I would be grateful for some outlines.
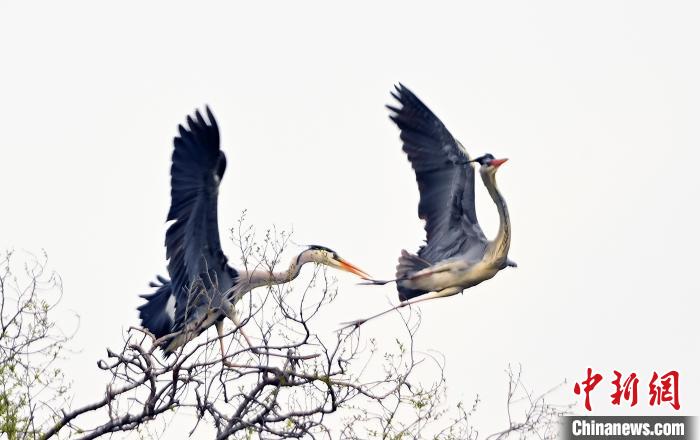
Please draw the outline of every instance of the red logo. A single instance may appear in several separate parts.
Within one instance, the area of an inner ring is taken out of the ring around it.
[[[649,406],[659,406],[665,403],[669,404],[676,410],[680,410],[679,395],[679,373],[676,371],[671,371],[661,376],[655,371],[649,383]],[[614,387],[614,392],[610,395],[613,405],[620,405],[623,400],[627,402],[630,407],[635,406],[638,401],[638,387],[639,379],[636,373],[632,372],[628,376],[624,377],[618,370],[612,370],[615,377],[611,382]],[[577,395],[585,394],[584,406],[588,411],[592,411],[590,400],[590,394],[603,379],[602,375],[597,373],[593,374],[592,368],[588,368],[585,380],[575,383],[573,391]]]
[[[650,396],[650,405],[660,405],[664,402],[669,402],[675,410],[679,410],[680,408],[678,393],[678,389],[679,375],[677,371],[671,371],[660,377],[661,386],[657,385],[658,374],[655,371],[649,384]]]
[[[635,373],[631,373],[621,385],[622,374],[614,369],[614,373],[617,378],[611,382],[616,386],[616,391],[611,396],[613,405],[619,405],[622,398],[623,399],[629,402],[631,398],[630,406],[635,406],[637,403],[637,385],[639,381]]]

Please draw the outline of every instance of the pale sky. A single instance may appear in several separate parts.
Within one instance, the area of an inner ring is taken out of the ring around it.
[[[508,203],[513,224],[511,258],[520,265],[460,295],[420,305],[424,323],[417,339],[420,350],[434,349],[445,354],[451,401],[470,401],[479,392],[486,430],[503,418],[507,364],[523,364],[525,382],[540,392],[568,378],[561,401],[577,401],[571,387],[592,367],[610,382],[613,369],[640,375],[640,403],[634,408],[612,407],[607,387],[592,395],[594,414],[668,415],[674,411],[648,406],[647,384],[652,372],[680,371],[681,414],[700,414],[700,372],[697,269],[700,138],[700,60],[698,53],[700,6],[693,2],[602,1],[580,2],[354,2],[345,6],[320,2],[242,2],[120,2],[111,7],[93,2],[0,2],[0,118],[3,137],[0,143],[0,249],[47,250],[51,266],[62,275],[65,287],[64,309],[76,311],[82,320],[66,370],[76,381],[77,404],[101,397],[105,378],[94,365],[108,346],[118,346],[123,330],[138,323],[136,309],[155,274],[166,274],[164,239],[172,139],[185,116],[208,103],[217,117],[229,166],[220,188],[219,219],[224,249],[235,264],[239,257],[227,234],[244,208],[259,230],[275,225],[294,229],[296,243],[324,243],[376,277],[391,277],[401,248],[415,251],[425,235],[417,215],[418,189],[386,108],[393,83],[407,85],[436,113],[473,156],[488,152],[511,160],[498,171],[499,186]],[[341,294],[325,318],[331,324],[379,312],[397,298],[393,286],[367,288],[348,275],[340,274]],[[481,182],[477,180],[477,212],[488,237],[496,234],[498,215]],[[401,321],[393,315],[365,326],[364,337],[397,332]]]

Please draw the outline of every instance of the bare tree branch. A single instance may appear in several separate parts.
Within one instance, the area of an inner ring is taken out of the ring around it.
[[[225,360],[220,357],[218,335],[205,333],[164,359],[157,340],[149,331],[135,326],[126,330],[121,348],[108,350],[96,366],[106,374],[104,394],[94,402],[69,409],[64,389],[55,386],[64,382],[46,380],[50,364],[69,338],[57,331],[47,313],[54,307],[44,303],[39,294],[47,280],[43,270],[45,261],[28,265],[27,282],[19,284],[10,274],[8,253],[2,267],[0,313],[2,364],[0,389],[8,399],[24,396],[14,407],[16,438],[67,438],[92,439],[119,432],[136,432],[140,435],[159,436],[169,413],[195,415],[189,432],[190,436],[205,426],[214,428],[216,439],[361,438],[403,439],[477,439],[480,435],[470,422],[479,402],[478,395],[468,411],[460,404],[451,409],[446,406],[445,362],[441,354],[417,352],[413,341],[422,321],[413,308],[399,313],[404,325],[392,348],[379,350],[375,340],[365,338],[356,327],[326,334],[318,331],[318,320],[338,293],[336,283],[325,270],[317,267],[306,284],[261,287],[237,302],[240,327],[233,324],[224,337],[227,346]],[[523,386],[520,370],[508,369],[507,426],[486,439],[504,439],[510,436],[552,438],[556,418],[567,409],[551,405],[544,399],[550,394],[536,395]],[[232,235],[240,249],[243,267],[273,271],[290,242],[290,234],[270,229],[258,243],[252,230],[241,221]],[[241,338],[241,327],[251,336],[255,346],[250,348]],[[52,274],[50,287],[60,292],[60,280]],[[415,378],[425,374],[432,379],[424,384]]]

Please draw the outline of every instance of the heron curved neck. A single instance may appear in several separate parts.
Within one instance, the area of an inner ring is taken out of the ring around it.
[[[258,269],[252,271],[249,276],[250,289],[267,285],[274,285],[286,283],[292,281],[298,276],[303,265],[309,262],[302,254],[292,260],[287,270],[281,271],[273,271]]]
[[[291,261],[287,270],[283,271],[273,272],[271,281],[275,284],[280,284],[288,282],[294,280],[300,273],[302,266],[308,262],[302,258],[296,257]]]
[[[511,228],[508,210],[505,200],[498,189],[495,178],[495,173],[482,173],[482,179],[489,193],[497,208],[500,222],[498,232],[494,240],[490,243],[488,255],[494,260],[505,262],[509,250],[511,233]]]

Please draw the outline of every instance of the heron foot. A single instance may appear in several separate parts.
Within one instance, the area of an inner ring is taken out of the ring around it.
[[[384,280],[367,279],[363,282],[356,283],[359,285],[385,285],[393,282],[398,281],[398,279]]]
[[[351,327],[358,328],[368,320],[369,319],[358,319],[353,321],[343,322],[339,323],[344,327],[339,328],[336,332],[341,332],[341,331]]]

